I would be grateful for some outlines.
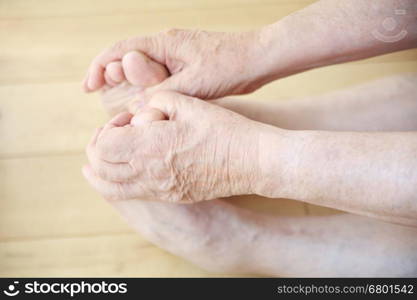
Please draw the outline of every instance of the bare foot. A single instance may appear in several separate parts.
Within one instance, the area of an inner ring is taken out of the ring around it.
[[[106,67],[104,75],[106,83],[101,90],[101,98],[104,108],[111,116],[121,112],[129,110],[129,106],[145,88],[155,85],[161,82],[169,76],[168,72],[165,67],[153,61],[140,52],[132,51],[123,56],[122,60],[109,63]]]

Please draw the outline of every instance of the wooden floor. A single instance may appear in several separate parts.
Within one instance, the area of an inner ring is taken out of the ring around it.
[[[250,29],[270,23],[315,1],[307,0],[149,0],[79,0],[67,1],[45,0],[0,0],[0,260],[0,276],[213,276],[200,269],[155,247],[133,232],[100,198],[86,183],[81,175],[80,168],[85,161],[84,148],[94,129],[107,119],[99,104],[97,95],[86,95],[81,92],[80,82],[90,59],[102,48],[129,36],[153,32],[172,27],[199,28],[222,31]],[[329,67],[308,72],[278,81],[257,92],[255,98],[281,99],[320,93],[400,72],[417,70],[417,51],[405,51],[359,62]],[[329,213],[324,209],[284,200],[270,202],[258,198],[257,204],[252,201],[249,205],[256,209],[273,211],[277,213],[299,215]],[[236,200],[243,205],[255,197]]]

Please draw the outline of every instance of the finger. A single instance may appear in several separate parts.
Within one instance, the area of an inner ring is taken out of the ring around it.
[[[113,117],[110,121],[108,121],[104,127],[104,130],[107,130],[111,128],[118,127],[122,127],[127,125],[130,124],[131,118],[132,120],[133,115],[128,112],[122,112]]]
[[[89,69],[89,75],[87,81],[87,86],[88,92],[91,92],[97,90],[102,87],[105,83],[104,74],[105,67],[101,65],[95,65],[94,67]]]
[[[133,127],[129,124],[133,115],[127,112],[122,112],[117,115],[107,123],[106,123],[97,138],[96,147],[96,152],[100,159],[112,163],[126,163],[130,162],[135,151],[136,146],[135,139],[135,135],[139,135],[139,127],[134,132],[132,131]]]
[[[97,141],[97,139],[103,128],[104,127],[99,127],[101,128],[97,128],[94,133],[89,143],[88,144],[87,148],[90,147],[94,147]]]
[[[132,165],[128,163],[111,163],[101,160],[97,159],[90,162],[93,169],[98,176],[102,179],[107,181],[118,182],[127,182],[131,181],[139,176],[138,172],[134,169]]]
[[[144,87],[149,87],[157,84],[161,82],[169,76],[168,72],[164,66],[152,60],[142,53],[137,51],[132,51],[124,55],[122,60],[122,64],[124,72],[128,81],[133,85]]]
[[[113,62],[109,63],[106,67],[106,72],[111,80],[117,84],[118,84],[126,80],[123,69],[122,64],[120,61],[116,61],[118,62]]]
[[[89,145],[87,148],[87,156],[91,166],[95,173],[101,178],[108,181],[116,181],[114,182],[128,181],[138,176],[138,174],[131,164],[125,163],[110,163],[99,158],[95,150],[95,146]]]
[[[124,200],[136,198],[141,196],[140,190],[139,186],[135,183],[131,182],[126,183],[116,182],[110,182],[102,179],[94,173],[94,170],[88,164],[82,168],[82,172],[87,181],[91,184],[93,188],[97,190],[104,198],[111,200]]]
[[[153,59],[158,61],[163,59],[162,50],[158,44],[155,37],[136,37],[119,42],[104,51],[95,58],[89,68],[90,74],[87,84],[89,91],[94,91],[100,88],[104,83],[104,70],[107,64],[111,62],[121,60],[126,53],[134,50],[138,50],[145,53]]]
[[[139,127],[134,127],[130,125],[127,127],[117,127],[107,130],[103,130],[97,140],[96,147],[97,154],[99,158],[105,161],[112,163],[129,163],[135,159],[136,152],[139,148],[140,141],[143,140],[143,128]]]

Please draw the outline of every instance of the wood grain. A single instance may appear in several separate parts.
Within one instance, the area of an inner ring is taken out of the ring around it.
[[[270,23],[315,1],[312,0],[156,0],[152,1],[126,0],[57,1],[49,0],[1,0],[0,5],[0,178],[0,276],[214,276],[153,246],[131,230],[111,208],[89,187],[81,176],[80,169],[85,160],[84,148],[93,130],[106,120],[96,96],[81,93],[80,82],[91,58],[100,50],[118,40],[134,35],[147,34],[171,27],[196,28],[226,31],[248,30]],[[247,97],[277,100],[322,93],[360,83],[387,75],[417,70],[417,51],[404,51],[358,62],[333,66],[307,72],[278,81]],[[248,196],[229,199],[235,203],[259,211],[282,215],[297,215],[331,213],[336,212],[287,200],[269,200]]]

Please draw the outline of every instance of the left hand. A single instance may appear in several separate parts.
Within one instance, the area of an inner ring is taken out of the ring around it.
[[[253,184],[259,181],[258,148],[260,123],[250,120],[224,108],[204,102],[198,99],[171,92],[160,92],[152,96],[147,104],[147,108],[133,118],[129,113],[121,113],[111,121],[94,137],[87,150],[90,166],[84,169],[84,174],[93,186],[105,197],[111,199],[130,199],[134,198],[153,199],[178,203],[190,203],[222,197],[253,193]],[[153,121],[135,125],[150,114],[162,113],[167,120]]]

